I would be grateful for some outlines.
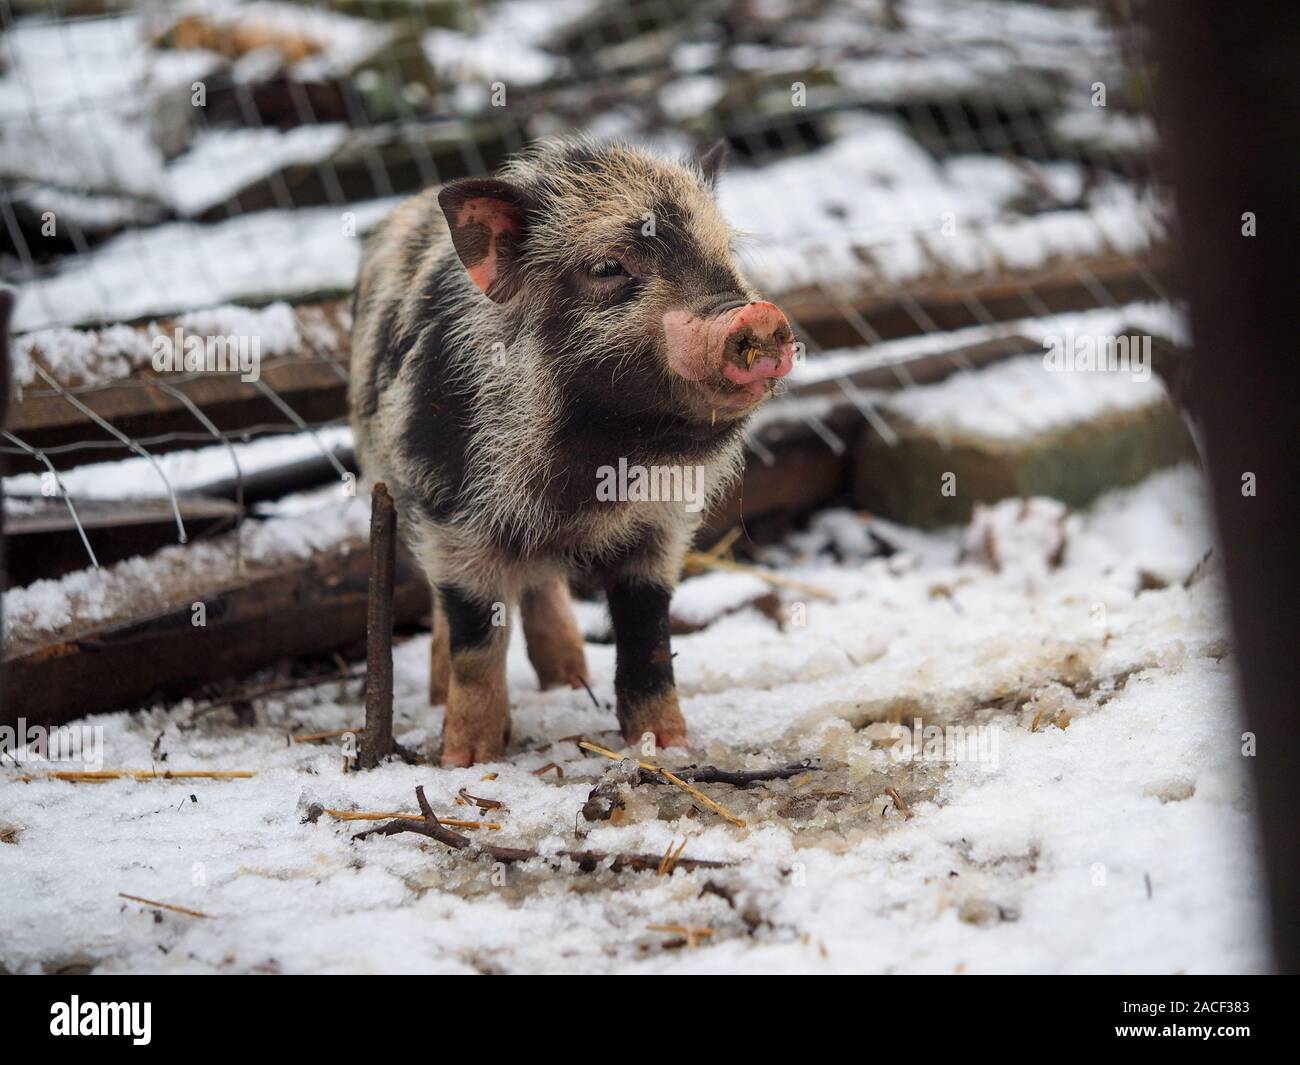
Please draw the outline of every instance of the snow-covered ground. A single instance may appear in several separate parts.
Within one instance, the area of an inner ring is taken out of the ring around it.
[[[570,691],[539,692],[518,640],[510,657],[514,736],[506,761],[457,771],[393,764],[365,774],[344,773],[338,742],[287,744],[286,735],[361,724],[356,681],[259,700],[254,726],[192,704],[85,720],[103,730],[105,768],[255,769],[252,780],[82,783],[14,779],[45,767],[0,765],[0,966],[15,972],[89,965],[100,971],[557,971],[1258,971],[1268,966],[1260,925],[1262,898],[1223,590],[1215,566],[1197,566],[1212,543],[1199,476],[1187,467],[1161,473],[1066,520],[1064,561],[1053,569],[1035,540],[1045,509],[1012,501],[981,516],[1000,547],[996,572],[953,533],[919,533],[843,511],[825,513],[769,555],[785,576],[826,589],[828,599],[783,590],[784,632],[767,610],[742,606],[759,587],[750,576],[706,575],[685,581],[677,610],[705,629],[675,639],[676,670],[694,746],[659,753],[660,763],[758,767],[815,758],[818,769],[750,789],[703,787],[747,822],[736,828],[667,785],[626,787],[621,818],[587,823],[578,812],[612,762],[581,752],[572,736],[619,747],[611,712]],[[350,841],[364,823],[308,818],[308,809],[411,810],[419,783],[441,817],[481,816],[455,800],[459,788],[507,804],[484,815],[502,828],[470,834],[503,846],[657,853],[685,839],[684,857],[734,863],[698,872],[585,872],[560,857],[503,866],[412,834]],[[405,641],[396,651],[398,739],[417,747],[439,727],[441,710],[426,707],[428,637]],[[962,759],[945,761],[931,739],[915,758],[902,757],[889,721],[980,729]],[[612,699],[613,651],[602,606],[580,605],[597,697]],[[205,918],[143,908],[120,892],[200,910]],[[694,948],[648,925],[711,928]],[[868,527],[899,550],[868,558]]]

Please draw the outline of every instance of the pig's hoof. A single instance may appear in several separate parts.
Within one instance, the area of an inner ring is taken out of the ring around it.
[[[468,721],[459,721],[449,714],[444,727],[440,765],[445,768],[463,768],[477,763],[499,761],[504,755],[510,738],[510,722],[472,720]]]
[[[661,695],[645,700],[633,707],[625,709],[621,707],[619,715],[624,739],[630,746],[641,747],[648,735],[653,736],[656,748],[687,747],[687,727],[679,708],[675,689]]]
[[[654,742],[657,749],[663,749],[673,747],[685,748],[689,746],[685,725],[679,727],[667,726],[653,730]],[[639,744],[650,730],[640,736],[634,742]]]

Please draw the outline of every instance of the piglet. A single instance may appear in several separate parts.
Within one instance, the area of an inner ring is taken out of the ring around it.
[[[529,656],[542,686],[580,686],[591,679],[567,588],[571,575],[596,578],[606,590],[616,645],[617,721],[628,742],[685,745],[688,733],[675,692],[668,607],[685,553],[707,510],[741,472],[744,421],[791,369],[795,349],[791,327],[779,308],[760,299],[734,266],[731,231],[714,201],[721,146],[695,162],[669,162],[632,146],[564,141],[545,143],[510,161],[496,177],[455,181],[405,200],[369,236],[355,292],[349,401],[359,460],[367,477],[386,482],[398,505],[401,534],[430,582],[436,599],[430,701],[446,704],[440,763],[453,767],[500,758],[510,735],[506,656],[511,607],[517,603]]]

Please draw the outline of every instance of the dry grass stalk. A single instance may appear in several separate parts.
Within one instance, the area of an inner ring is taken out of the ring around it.
[[[745,827],[746,822],[721,805],[668,770],[648,762],[638,760],[637,764],[648,771],[661,775],[664,779],[686,791],[702,804],[738,827]],[[616,761],[623,761],[623,756],[584,739],[577,746],[594,752]]]
[[[211,916],[200,911],[177,905],[154,900],[119,892],[119,897],[151,907],[170,911],[199,918],[208,918]]]
[[[914,815],[909,806],[894,787],[888,787],[884,789],[886,794],[893,802],[896,808],[904,815],[905,819],[910,820]]]
[[[25,776],[21,778],[24,782],[46,779],[53,779],[76,782],[97,782],[127,778],[142,780],[235,779],[246,779],[256,776],[255,771],[232,770],[195,770],[191,771],[155,770],[89,770],[85,771],[54,771],[38,776]]]
[[[684,839],[674,852],[674,841],[671,840],[664,854],[656,871],[657,876],[671,875],[677,864],[688,840]]]
[[[704,553],[714,559],[726,556],[732,546],[739,537],[743,529],[742,525],[736,524],[711,547]]]
[[[461,805],[472,804],[481,810],[487,810],[506,809],[505,804],[498,800],[471,795],[464,787],[458,791],[456,802]]]
[[[701,939],[711,937],[714,933],[713,928],[678,925],[663,925],[653,924],[645,926],[650,931],[672,934],[684,937],[690,947],[696,947]]]
[[[687,568],[714,569],[743,573],[756,577],[774,587],[789,589],[812,598],[825,599],[833,598],[830,592],[824,588],[768,571],[761,568],[718,557],[702,552],[688,552],[684,561]]]

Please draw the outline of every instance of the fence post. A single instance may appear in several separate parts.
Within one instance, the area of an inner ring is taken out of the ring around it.
[[[1180,223],[1181,283],[1189,302],[1194,352],[1194,410],[1204,421],[1209,473],[1228,580],[1238,668],[1249,728],[1258,746],[1248,761],[1255,783],[1271,909],[1276,965],[1283,973],[1300,970],[1300,836],[1296,831],[1300,784],[1296,761],[1300,746],[1300,660],[1294,644],[1300,628],[1300,583],[1297,579],[1300,509],[1294,504],[1300,473],[1297,408],[1300,380],[1296,357],[1295,292],[1300,211],[1295,194],[1295,160],[1300,157],[1300,64],[1300,26],[1293,1],[1257,0],[1249,4],[1221,5],[1211,0],[1163,0],[1142,7],[1158,62],[1154,104],[1172,176]]]
[[[396,510],[384,483],[376,483],[372,490],[372,506],[370,530],[370,568],[367,615],[367,670],[364,731],[359,739],[358,769],[372,769],[396,750],[393,735],[393,595],[396,560]]]

